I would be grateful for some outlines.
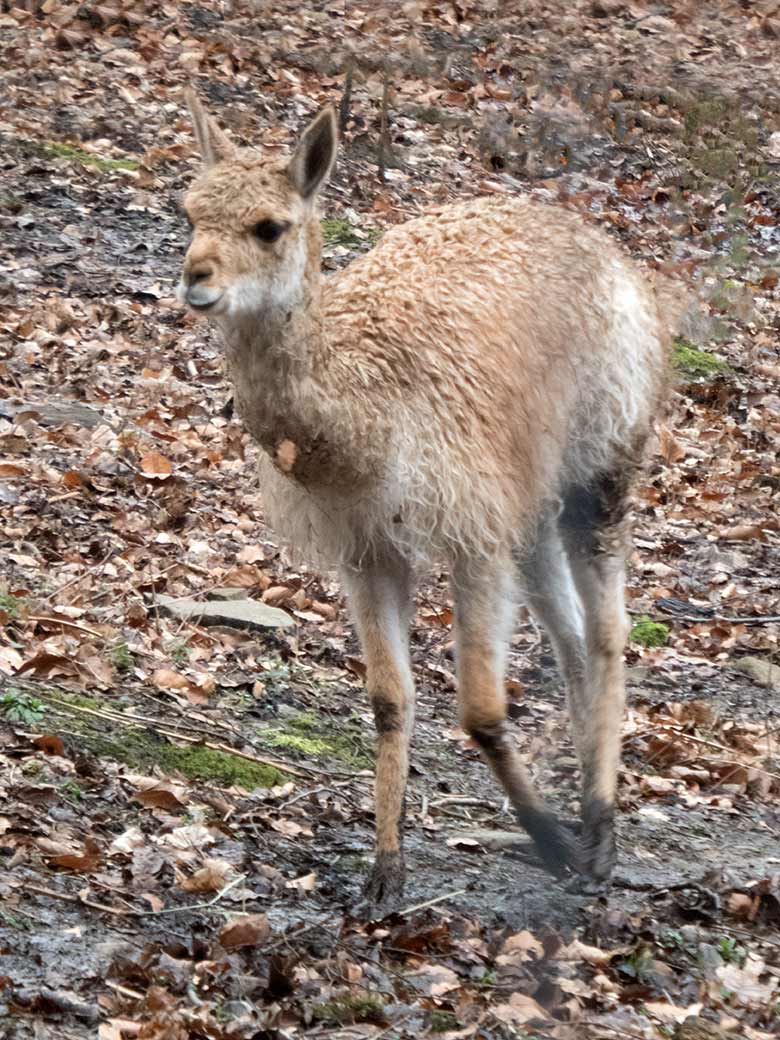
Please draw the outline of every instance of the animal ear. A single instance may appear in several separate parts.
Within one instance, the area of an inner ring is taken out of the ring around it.
[[[226,135],[206,112],[194,90],[188,88],[185,92],[185,99],[193,121],[194,132],[203,160],[207,166],[212,166],[221,161],[231,159],[235,153],[235,148]]]
[[[307,128],[298,144],[288,167],[288,173],[293,185],[304,199],[312,198],[321,188],[327,179],[335,162],[338,140],[337,124],[333,108],[329,106],[320,112]]]

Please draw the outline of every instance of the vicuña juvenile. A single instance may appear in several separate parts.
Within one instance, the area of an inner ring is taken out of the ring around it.
[[[414,573],[428,560],[445,560],[450,568],[456,608],[457,666],[461,723],[480,747],[548,867],[606,879],[615,860],[614,811],[624,687],[621,658],[627,632],[623,596],[628,495],[661,394],[665,339],[653,291],[607,236],[570,212],[521,197],[474,198],[442,208],[387,231],[378,246],[333,277],[321,277],[321,232],[316,200],[335,160],[338,130],[329,108],[309,125],[291,158],[281,160],[234,147],[191,94],[189,102],[205,169],[184,200],[193,227],[179,292],[193,310],[209,315],[223,331],[238,413],[264,450],[261,476],[266,514],[279,535],[307,556],[339,567],[362,644],[378,736],[376,775],[376,861],[366,891],[372,903],[391,907],[403,885],[402,830],[414,696],[408,641]],[[582,839],[578,844],[547,808],[529,782],[506,722],[504,672],[518,586],[552,639],[566,683],[582,775]]]

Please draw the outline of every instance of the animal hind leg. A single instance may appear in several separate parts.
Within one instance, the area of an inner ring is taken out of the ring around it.
[[[463,727],[474,739],[509,797],[519,821],[532,837],[543,861],[553,873],[560,874],[568,867],[576,867],[576,843],[543,802],[529,780],[507,725],[506,714],[505,673],[507,649],[514,612],[513,567],[508,558],[486,564],[467,560],[458,562],[452,571],[456,610],[456,649],[460,713]]]
[[[404,879],[402,838],[405,792],[408,773],[408,749],[414,716],[414,692],[408,648],[408,628],[411,598],[411,572],[405,561],[389,553],[385,558],[374,560],[353,568],[343,568],[342,576],[358,631],[367,669],[367,688],[373,707],[377,737],[375,785],[376,831],[376,857],[364,894],[370,910],[391,910],[402,894]]]
[[[587,704],[585,681],[585,649],[582,605],[574,581],[568,557],[557,528],[556,515],[551,509],[540,523],[536,539],[519,557],[519,567],[526,604],[543,627],[551,640],[557,661],[566,686],[574,742],[582,761],[582,737],[585,727]]]
[[[597,881],[607,880],[613,868],[616,855],[614,827],[617,776],[620,756],[620,729],[625,699],[623,656],[628,627],[624,601],[625,563],[629,542],[627,514],[629,475],[626,471],[616,478],[603,476],[591,486],[572,489],[565,497],[559,524],[577,590],[584,608],[585,658],[584,708],[581,742],[582,771],[583,870]]]

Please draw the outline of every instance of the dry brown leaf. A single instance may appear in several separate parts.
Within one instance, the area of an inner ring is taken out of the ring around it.
[[[216,859],[206,859],[203,866],[182,882],[180,887],[186,892],[217,892],[223,889],[230,881],[235,874],[234,866],[227,861]]]
[[[230,950],[259,945],[267,939],[271,932],[266,914],[252,914],[234,918],[225,925],[219,935],[219,941],[223,948]]]
[[[533,1022],[543,1023],[549,1021],[548,1013],[531,997],[520,993],[512,993],[508,1003],[495,1005],[491,1009],[491,1014],[500,1021],[509,1025],[522,1025]]]
[[[168,690],[184,690],[189,688],[191,684],[190,680],[182,674],[167,668],[162,668],[155,671],[152,676],[152,681],[159,689]]]
[[[309,892],[315,890],[317,874],[313,872],[295,879],[288,880],[285,884],[285,888],[301,892]]]
[[[134,797],[136,801],[147,807],[165,809],[174,811],[184,808],[186,804],[186,799],[181,790],[174,789],[171,785],[160,782],[152,782],[152,784],[138,791]]]
[[[101,865],[102,857],[100,846],[92,839],[87,839],[84,844],[84,851],[80,853],[66,853],[55,856],[49,861],[54,865],[80,873],[88,873],[93,871]]]
[[[165,480],[171,476],[173,472],[173,466],[170,460],[156,451],[151,451],[142,456],[139,462],[139,469],[144,476],[151,479]]]
[[[459,976],[451,969],[441,964],[426,963],[417,969],[407,973],[405,977],[417,990],[430,996],[440,996],[459,988],[461,984]]]

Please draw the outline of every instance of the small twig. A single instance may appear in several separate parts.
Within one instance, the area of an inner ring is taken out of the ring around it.
[[[263,948],[263,953],[267,954],[291,943],[293,939],[321,928],[332,928],[337,920],[330,915],[322,920],[311,924],[296,930],[293,934],[287,933],[275,942]]]
[[[397,912],[401,915],[407,915],[433,906],[439,903],[462,895],[466,893],[467,889],[462,889],[453,891],[436,897],[432,899],[403,909]]]
[[[660,607],[661,612],[672,621],[680,621],[705,624],[713,622],[729,624],[763,624],[780,622],[780,615],[760,615],[731,617],[717,614],[709,615],[691,615],[677,614]]]
[[[596,1021],[588,1019],[581,1019],[580,1022],[585,1025],[601,1030],[605,1030],[619,1036],[623,1036],[632,1040],[647,1040],[647,1038],[641,1035],[607,1023],[600,1023]]]
[[[388,66],[385,66],[384,73],[380,120],[380,137],[378,149],[378,171],[379,179],[383,184],[386,179],[386,164],[388,152],[388,108],[390,83]]]
[[[414,1011],[409,1011],[401,1015],[396,1022],[390,1025],[376,1034],[373,1034],[371,1040],[380,1040],[395,1031],[400,1029],[412,1016],[416,1012]]]
[[[241,882],[245,880],[247,875],[243,874],[238,876],[221,889],[210,901],[181,907],[172,907],[159,910],[139,911],[132,911],[133,916],[140,917],[151,916],[156,917],[164,914],[188,912],[210,908],[220,901],[227,893]]]
[[[92,569],[88,569],[85,573],[78,575],[61,586],[45,598],[45,602],[50,602],[61,594],[67,589],[88,577],[95,577],[101,574],[103,569],[115,551],[113,546],[98,564],[96,574]]]
[[[726,934],[731,934],[741,938],[750,939],[760,944],[765,944],[776,948],[780,948],[780,942],[763,936],[756,935],[746,929],[735,928],[717,924],[712,924],[708,927],[715,931],[720,931]]]
[[[353,77],[355,60],[352,54],[347,60],[345,75],[344,89],[339,108],[339,132],[341,136],[345,133],[350,114],[353,82]]]
[[[96,630],[64,618],[47,616],[30,615],[27,620],[34,622],[38,622],[55,624],[81,631],[102,639],[106,638],[103,633]]]
[[[134,915],[136,911],[116,908],[87,899],[74,896],[28,882],[24,882],[23,886],[26,890],[34,892],[64,901],[75,903],[117,916],[125,917]]]
[[[142,1000],[144,998],[144,994],[134,990],[108,979],[104,979],[104,985],[119,993],[132,999]]]

